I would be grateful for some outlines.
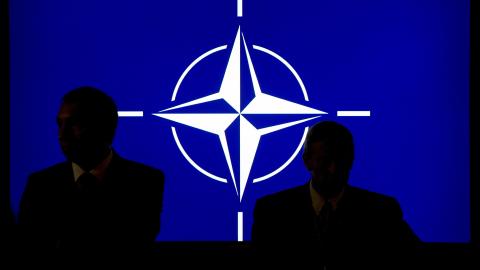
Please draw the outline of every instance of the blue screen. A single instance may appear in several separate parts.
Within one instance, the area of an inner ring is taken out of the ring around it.
[[[301,158],[303,138],[307,127],[321,120],[332,120],[345,124],[353,133],[355,144],[355,159],[350,178],[351,185],[393,196],[400,202],[406,220],[422,240],[430,242],[466,242],[470,240],[469,151],[469,0],[344,0],[340,1],[218,0],[179,0],[173,1],[139,0],[112,1],[10,0],[11,36],[11,197],[14,212],[18,212],[19,202],[29,174],[64,160],[58,143],[55,119],[63,94],[76,87],[87,85],[98,87],[113,97],[122,113],[133,112],[135,116],[120,116],[114,147],[121,156],[162,169],[166,175],[160,241],[233,241],[250,239],[254,204],[259,197],[306,183],[310,178]]]

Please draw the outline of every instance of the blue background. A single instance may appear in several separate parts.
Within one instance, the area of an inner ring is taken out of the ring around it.
[[[11,192],[13,209],[16,213],[28,174],[63,160],[57,141],[55,119],[62,94],[81,85],[96,86],[111,95],[116,101],[120,110],[144,110],[145,118],[120,118],[114,147],[122,156],[163,169],[166,177],[162,230],[157,239],[174,241],[205,240],[237,240],[237,210],[245,213],[245,240],[250,238],[253,206],[258,197],[305,183],[309,179],[300,155],[281,173],[261,183],[248,184],[244,198],[240,204],[232,185],[214,181],[195,170],[183,157],[174,142],[170,127],[175,126],[185,147],[193,159],[210,171],[229,178],[218,140],[213,136],[150,115],[178,103],[169,102],[177,80],[191,62],[206,51],[222,45],[232,45],[239,24],[249,46],[256,44],[274,51],[291,63],[304,82],[310,97],[310,102],[303,101],[299,90],[283,86],[292,82],[288,76],[277,76],[273,67],[278,64],[264,54],[250,50],[262,86],[270,93],[329,113],[324,119],[339,121],[352,130],[356,145],[356,157],[350,180],[351,184],[396,197],[400,202],[406,219],[422,240],[438,242],[466,242],[470,240],[469,153],[469,0],[382,0],[305,1],[244,0],[243,18],[236,18],[236,0],[116,1],[10,0],[11,32]],[[303,129],[310,122],[271,135],[261,141],[251,176],[258,177],[282,164],[297,145]],[[218,91],[228,57],[228,49],[191,71],[192,77],[206,94]],[[372,117],[336,118],[336,110],[372,110]],[[179,100],[189,101],[199,95],[187,87],[179,91]]]

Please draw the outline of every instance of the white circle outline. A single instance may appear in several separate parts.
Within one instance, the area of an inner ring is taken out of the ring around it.
[[[186,160],[198,171],[208,177],[219,182],[228,183],[227,179],[218,176],[209,172],[194,162],[182,146],[174,127],[171,128],[175,143]],[[190,71],[194,67],[205,58],[217,52],[227,49],[227,45],[222,45],[206,52],[194,60],[181,75],[173,91],[171,101],[175,101],[179,89],[181,84]],[[263,47],[257,45],[253,45],[253,49],[263,52],[273,57],[285,65],[294,76],[300,86],[304,96],[305,101],[309,101],[308,94],[303,82],[298,74],[295,70],[284,58],[272,51]],[[293,160],[297,156],[305,141],[308,130],[306,126],[302,137],[296,149],[289,159],[279,167],[273,171],[263,176],[254,179],[252,183],[257,183],[268,179],[284,170]]]

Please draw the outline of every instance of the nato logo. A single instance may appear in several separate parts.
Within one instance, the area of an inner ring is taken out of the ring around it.
[[[206,52],[191,63],[183,73],[177,83],[172,96],[172,103],[181,93],[183,79],[189,76],[190,70],[201,64],[202,60],[214,54],[229,50],[229,58],[223,73],[223,78],[219,88],[212,94],[184,103],[173,106],[154,114],[159,117],[207,132],[217,137],[223,151],[225,161],[230,173],[229,177],[216,175],[199,166],[189,155],[178,138],[175,126],[171,128],[176,143],[179,149],[188,162],[201,173],[214,180],[226,183],[232,183],[241,202],[247,185],[250,181],[256,183],[270,178],[285,168],[298,153],[305,139],[307,129],[298,145],[297,149],[283,165],[266,175],[254,179],[250,179],[251,170],[257,151],[259,143],[263,136],[292,126],[301,124],[321,116],[324,112],[304,105],[296,103],[265,93],[262,88],[261,78],[257,77],[255,70],[255,59],[252,59],[244,34],[239,26],[232,46],[223,45]],[[299,120],[258,128],[249,121],[249,116],[260,115],[277,115],[284,114],[299,115]],[[290,79],[295,79],[301,90],[306,104],[308,100],[308,94],[300,77],[291,65],[275,52],[257,45],[253,45],[253,49],[269,55],[271,59],[288,68],[292,75]],[[235,121],[239,121],[239,144],[240,148],[239,169],[233,166],[229,144],[229,139],[226,135],[226,131]],[[230,112],[188,113],[181,113],[182,108],[192,107],[220,100],[228,104],[231,108]],[[246,101],[247,105],[242,107],[243,92],[248,90],[242,87],[241,68],[242,64],[248,67],[248,79],[251,83],[254,98]],[[245,58],[247,63],[241,62]],[[239,174],[239,180],[235,176]],[[202,87],[199,82],[198,87]],[[245,53],[244,57],[241,52]]]

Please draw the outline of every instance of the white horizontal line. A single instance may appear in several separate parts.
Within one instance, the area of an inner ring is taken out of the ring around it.
[[[366,117],[370,117],[370,111],[337,111],[337,116],[342,117],[352,117],[359,116]]]
[[[118,111],[118,116],[121,117],[143,117],[143,111]]]

